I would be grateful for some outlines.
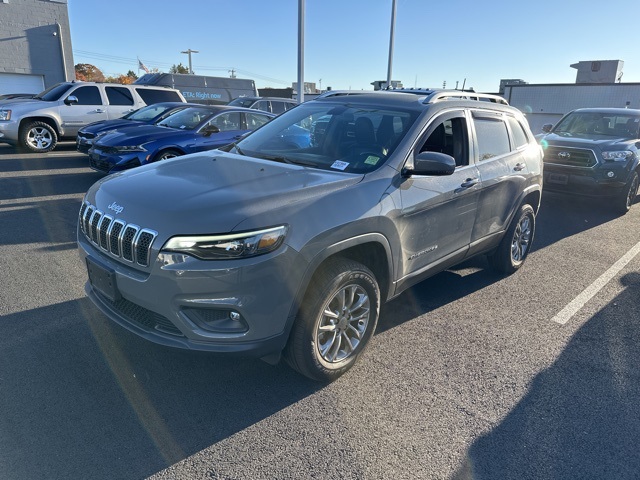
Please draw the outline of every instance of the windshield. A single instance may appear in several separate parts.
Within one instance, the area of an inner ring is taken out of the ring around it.
[[[249,108],[255,101],[255,99],[251,99],[243,97],[240,97],[233,100],[228,103],[229,106],[235,106]]]
[[[158,104],[154,104],[139,109],[129,114],[123,118],[136,121],[144,121],[142,122],[150,121],[166,113],[171,110],[176,109],[176,106],[170,106]]]
[[[367,173],[380,167],[392,153],[417,117],[416,112],[383,109],[372,107],[346,105],[341,103],[317,102],[312,101],[301,105],[280,115],[255,132],[236,144],[235,149],[237,153],[278,161],[303,165],[329,170],[336,170],[353,173]]]
[[[216,113],[210,109],[195,107],[191,107],[183,110],[179,111],[172,115],[157,123],[157,125],[184,130],[192,130]]]
[[[73,84],[65,83],[61,83],[48,88],[34,97],[36,99],[47,101],[56,101],[60,99],[65,93],[73,87]]]
[[[590,137],[597,136],[603,136],[633,138],[638,138],[638,131],[640,124],[640,116],[601,112],[573,112],[562,119],[553,129],[553,133],[563,136]]]

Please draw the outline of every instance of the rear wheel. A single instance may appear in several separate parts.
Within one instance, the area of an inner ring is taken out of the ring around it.
[[[318,381],[333,381],[350,369],[364,350],[375,330],[379,314],[380,300],[379,288],[374,275],[368,268],[357,262],[346,259],[333,259],[315,276],[310,285],[293,327],[289,341],[285,350],[285,359],[290,366],[305,376]]]
[[[513,219],[499,246],[488,258],[491,265],[494,269],[501,273],[508,274],[512,274],[521,267],[529,253],[535,232],[535,214],[533,208],[527,204],[523,204]]]
[[[638,173],[634,171],[626,185],[615,200],[615,210],[623,215],[628,212],[633,204],[638,193],[639,185],[640,183]]]
[[[44,153],[54,149],[57,143],[57,135],[54,129],[47,123],[39,121],[33,121],[24,125],[20,131],[19,141],[20,147],[24,148],[32,152],[39,153]]]

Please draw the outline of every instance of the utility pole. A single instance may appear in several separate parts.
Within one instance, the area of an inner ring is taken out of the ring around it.
[[[230,74],[230,78],[236,78],[236,70],[232,68],[232,69],[227,72]]]
[[[193,49],[188,49],[187,51],[183,51],[180,53],[184,54],[188,54],[189,73],[192,74],[194,73],[192,67],[192,59],[191,54],[194,53],[199,53],[199,51],[191,50]]]

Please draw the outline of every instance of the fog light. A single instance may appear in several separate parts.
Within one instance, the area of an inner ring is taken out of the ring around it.
[[[210,332],[221,333],[243,333],[248,331],[248,325],[240,313],[234,310],[211,308],[185,308],[181,310],[189,319],[199,327]]]
[[[607,173],[607,177],[612,178],[616,175],[615,174],[613,171],[608,171]]]

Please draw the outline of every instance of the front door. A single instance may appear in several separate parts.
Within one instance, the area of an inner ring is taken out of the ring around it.
[[[103,101],[100,90],[97,86],[81,86],[70,91],[66,97],[75,96],[78,100],[77,104],[68,104],[62,103],[60,106],[60,114],[65,134],[68,137],[75,136],[80,128],[90,123],[108,119],[107,110],[106,106]]]
[[[475,220],[480,184],[479,173],[472,159],[468,123],[464,111],[458,110],[444,113],[432,121],[414,151],[414,155],[424,151],[435,151],[451,155],[456,161],[457,168],[451,176],[413,176],[404,180],[400,188],[402,207],[400,239],[402,243],[404,271],[403,275],[406,279],[426,273],[432,268],[438,269],[444,263],[456,263],[464,256],[469,245]]]

